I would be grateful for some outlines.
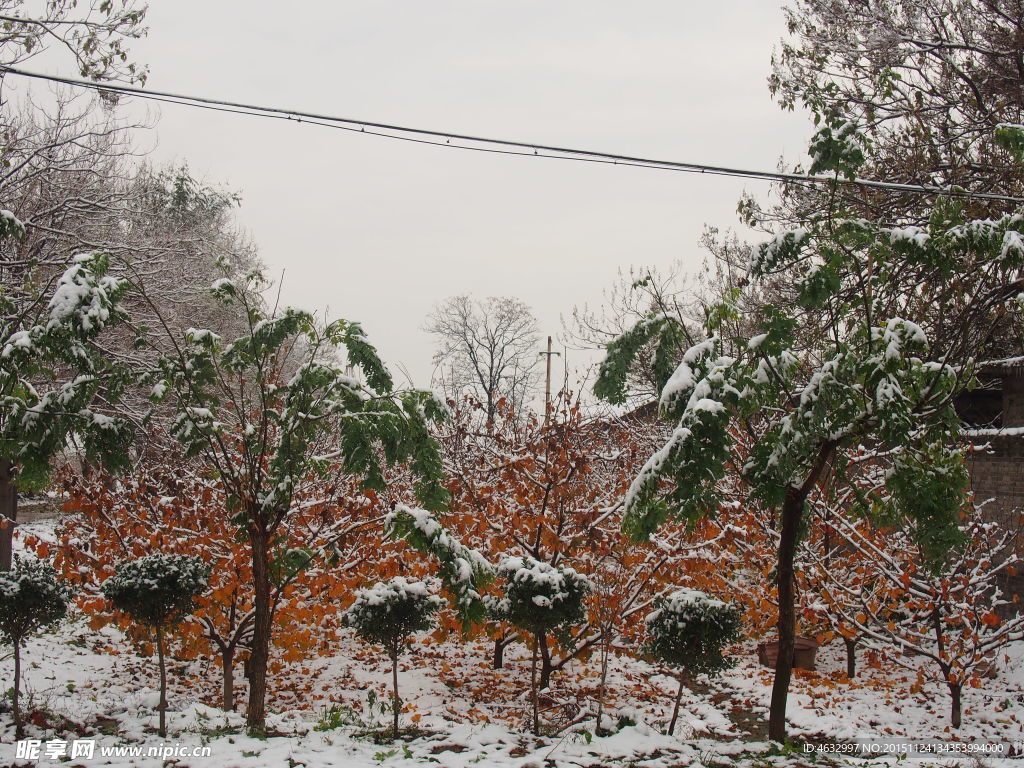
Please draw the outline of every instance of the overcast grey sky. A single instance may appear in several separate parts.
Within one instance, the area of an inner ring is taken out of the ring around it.
[[[765,87],[773,48],[784,31],[781,11],[772,1],[746,0],[720,3],[466,0],[277,3],[150,0],[149,37],[132,48],[150,68],[150,88],[430,128],[669,159],[772,170],[781,156],[799,160],[810,129],[805,116],[780,111]],[[622,267],[682,263],[695,269],[705,257],[696,244],[705,224],[736,227],[735,204],[744,189],[764,197],[770,188],[763,182],[448,150],[281,122],[162,106],[153,161],[184,160],[209,182],[223,182],[243,193],[239,222],[253,234],[272,277],[285,270],[282,294],[285,302],[361,321],[386,360],[406,367],[419,387],[430,383],[432,341],[420,328],[433,304],[453,294],[516,295],[533,307],[546,334],[560,332],[560,315],[585,302],[596,303]]]

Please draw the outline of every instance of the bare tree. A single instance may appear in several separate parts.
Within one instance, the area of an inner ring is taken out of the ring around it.
[[[536,375],[540,359],[538,353],[538,323],[531,310],[525,303],[515,297],[489,297],[483,300],[475,300],[467,294],[450,298],[436,306],[428,318],[424,329],[438,339],[438,348],[434,355],[435,373],[433,384],[451,398],[469,394],[484,404],[488,423],[492,422],[498,401],[503,397],[508,399],[517,413],[521,413],[524,405],[536,389]]]
[[[660,270],[656,267],[631,267],[625,271],[620,269],[614,283],[603,291],[603,301],[595,307],[586,304],[574,307],[569,317],[562,317],[563,337],[572,348],[603,351],[607,345],[641,321],[655,315],[675,318],[682,332],[689,334],[689,328],[699,328],[704,312],[705,296],[713,297],[720,292],[718,283],[708,285],[710,273],[693,276],[685,275],[681,262],[676,262],[667,270]],[[636,366],[629,373],[630,407],[639,407],[656,400],[660,392],[660,381],[664,374],[659,368],[658,349],[654,344],[646,345],[639,353]]]

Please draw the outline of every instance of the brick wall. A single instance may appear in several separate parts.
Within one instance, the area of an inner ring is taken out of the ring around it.
[[[1018,551],[1024,551],[1024,531],[1021,523],[1020,510],[1024,510],[1024,436],[976,438],[975,443],[987,443],[990,450],[968,454],[968,467],[975,499],[980,503],[989,500],[984,508],[986,517],[999,522],[1018,533]],[[1017,369],[1002,375],[1002,415],[1000,427],[1024,427],[1024,376]],[[1024,568],[1020,573],[1003,578],[1003,586],[1006,593],[1019,595],[1024,608]]]

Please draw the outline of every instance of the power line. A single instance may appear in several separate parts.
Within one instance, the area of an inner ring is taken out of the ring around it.
[[[1024,197],[933,186],[857,178],[853,180],[774,171],[761,171],[691,162],[661,160],[636,156],[485,137],[334,116],[275,107],[269,107],[107,83],[101,83],[28,71],[8,66],[0,66],[0,76],[6,73],[81,88],[209,110],[310,124],[391,139],[462,150],[603,164],[801,184],[843,184],[899,193],[970,198],[1024,204]]]

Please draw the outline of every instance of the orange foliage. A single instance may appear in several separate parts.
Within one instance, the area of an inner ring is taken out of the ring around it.
[[[69,498],[58,533],[53,562],[65,578],[81,587],[79,603],[94,630],[112,621],[131,635],[143,653],[152,653],[148,639],[124,616],[113,611],[98,591],[119,562],[156,552],[198,555],[213,566],[209,591],[198,599],[199,607],[175,632],[174,654],[181,659],[209,658],[219,666],[231,687],[234,664],[247,659],[253,616],[251,554],[226,508],[223,487],[194,463],[177,457],[113,478],[105,475],[68,481]],[[333,647],[340,625],[340,614],[355,587],[364,579],[363,567],[367,560],[383,558],[395,546],[382,542],[381,507],[373,492],[360,493],[352,486],[343,507],[296,500],[295,511],[273,546],[274,617],[277,648],[269,666],[273,673]],[[216,697],[227,707],[233,700],[224,685]],[[40,556],[50,555],[47,542],[32,542]]]

